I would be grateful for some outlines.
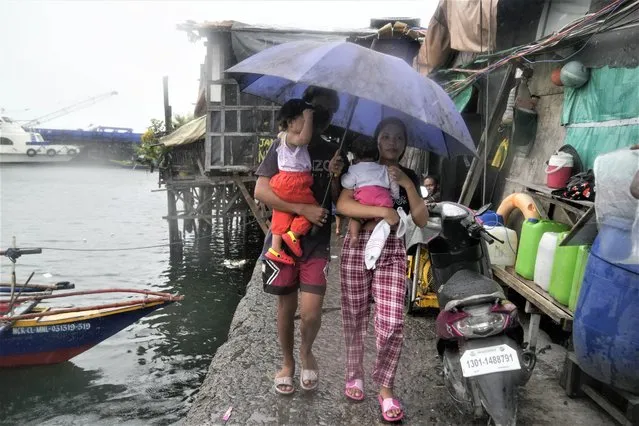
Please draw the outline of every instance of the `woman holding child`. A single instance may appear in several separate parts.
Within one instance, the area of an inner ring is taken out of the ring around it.
[[[371,294],[375,301],[374,323],[376,336],[377,355],[372,376],[379,388],[378,399],[384,419],[388,421],[399,421],[404,415],[400,402],[394,397],[393,386],[403,341],[403,327],[405,287],[406,252],[403,240],[395,235],[395,230],[388,237],[373,270],[368,270],[365,265],[364,253],[366,245],[377,222],[382,219],[392,226],[397,225],[400,219],[396,209],[400,207],[411,214],[416,226],[424,226],[428,218],[427,209],[418,191],[420,183],[415,172],[398,165],[407,145],[407,132],[404,123],[396,118],[387,118],[380,122],[374,134],[373,142],[379,150],[378,164],[386,167],[389,179],[380,179],[389,191],[391,185],[386,186],[386,180],[399,186],[399,194],[393,194],[392,205],[386,203],[382,206],[365,201],[371,197],[359,197],[354,185],[345,185],[336,204],[338,213],[364,223],[353,227],[344,240],[340,269],[342,296],[341,306],[346,348],[346,382],[345,395],[350,399],[359,401],[364,399],[364,370],[363,366],[364,342],[369,316]],[[359,229],[356,239],[350,235]]]

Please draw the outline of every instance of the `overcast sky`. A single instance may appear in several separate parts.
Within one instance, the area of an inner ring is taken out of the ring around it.
[[[396,16],[420,18],[422,26],[427,26],[438,0],[387,1],[272,1],[92,1],[0,0],[0,105],[5,115],[18,119],[33,119],[97,95],[115,90],[118,94],[84,109],[42,124],[44,128],[85,128],[91,125],[131,127],[138,131],[144,130],[152,118],[163,118],[162,75],[169,75],[170,99],[174,113],[192,113],[198,90],[199,64],[203,62],[205,53],[203,43],[190,43],[185,33],[176,30],[176,25],[190,19],[199,22],[231,19],[253,24],[269,24],[313,29],[354,28],[368,27],[370,18]]]

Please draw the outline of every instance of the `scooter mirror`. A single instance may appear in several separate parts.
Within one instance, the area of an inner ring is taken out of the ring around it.
[[[488,203],[475,212],[475,217],[480,216],[485,213],[491,208],[492,204],[490,203]]]
[[[420,191],[422,198],[426,199],[429,195],[429,193],[426,187],[424,186],[420,186]]]

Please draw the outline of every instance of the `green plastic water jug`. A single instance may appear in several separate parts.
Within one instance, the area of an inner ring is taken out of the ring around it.
[[[547,232],[563,232],[569,229],[567,225],[551,220],[545,220],[529,219],[523,223],[515,268],[516,273],[529,280],[533,279],[538,247],[543,234]]]
[[[549,289],[549,293],[555,300],[563,305],[568,306],[571,292],[579,246],[562,246],[558,245],[567,237],[568,232],[562,232],[557,239],[557,245],[552,270]]]
[[[577,305],[578,298],[584,276],[584,274],[590,252],[590,246],[579,246],[575,267],[575,273],[574,273],[569,303],[569,309],[574,312]]]

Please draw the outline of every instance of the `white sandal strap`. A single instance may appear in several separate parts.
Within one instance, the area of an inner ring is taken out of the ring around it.
[[[274,383],[276,387],[282,385],[293,386],[293,378],[291,377],[278,377],[274,378]]]
[[[318,381],[319,377],[318,372],[317,370],[310,370],[302,369],[301,373],[301,377],[303,381],[309,381],[313,382]]]

